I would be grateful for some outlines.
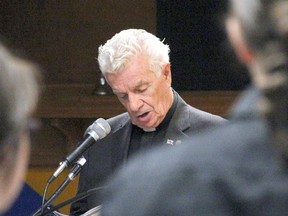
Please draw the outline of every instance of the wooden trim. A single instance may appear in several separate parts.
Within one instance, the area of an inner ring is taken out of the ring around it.
[[[30,166],[52,166],[56,167],[63,158],[75,148],[77,144],[81,139],[87,127],[98,118],[108,118],[126,111],[118,100],[116,96],[111,94],[105,95],[93,95],[95,88],[93,85],[50,85],[45,88],[38,108],[35,115],[40,119],[42,125],[41,129],[32,135],[32,154],[30,162]],[[239,92],[233,91],[184,91],[179,93],[188,104],[205,111],[225,117],[232,103],[233,103]]]
[[[36,116],[43,118],[98,118],[96,117],[108,118],[126,111],[125,110],[118,100],[116,96],[111,94],[105,95],[93,95],[93,93],[95,86],[91,85],[50,85],[45,88],[43,96],[36,113]],[[219,115],[226,115],[229,108],[239,93],[238,91],[183,91],[179,93],[187,103],[199,109]]]

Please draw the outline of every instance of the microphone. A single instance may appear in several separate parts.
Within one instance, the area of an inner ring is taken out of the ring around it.
[[[69,178],[71,182],[78,174],[79,174],[81,169],[84,165],[86,162],[86,160],[83,156],[79,158],[72,169],[71,170],[67,177],[68,178]]]
[[[33,216],[38,216],[40,212],[40,215],[42,216],[47,214],[46,209],[50,210],[49,209],[49,206],[52,201],[60,195],[60,194],[68,185],[80,172],[82,168],[86,162],[86,160],[82,155],[75,163],[75,164],[66,178],[63,182],[58,188],[45,203],[43,203],[41,207]],[[45,208],[45,212],[44,210]]]
[[[57,176],[76,159],[88,148],[96,141],[105,137],[110,133],[111,129],[111,128],[107,121],[102,118],[98,118],[93,124],[89,126],[85,133],[85,137],[80,143],[77,148],[68,155],[65,158],[62,162],[60,162],[59,166],[57,169],[49,179],[48,182],[49,184],[56,179]]]

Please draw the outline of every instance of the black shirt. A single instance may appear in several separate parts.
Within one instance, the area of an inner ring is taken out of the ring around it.
[[[164,143],[164,140],[167,129],[174,113],[178,102],[178,99],[177,94],[175,94],[174,90],[172,90],[174,96],[172,105],[169,110],[163,121],[162,121],[154,131],[149,132],[145,131],[141,128],[135,125],[133,125],[131,138],[129,147],[128,156],[129,157],[135,153],[144,150],[148,149],[153,146],[160,145]]]

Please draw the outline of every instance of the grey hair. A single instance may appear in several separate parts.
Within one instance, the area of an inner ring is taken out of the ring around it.
[[[149,64],[149,69],[159,76],[162,69],[165,64],[169,63],[169,54],[170,50],[169,45],[164,44],[161,40],[152,34],[142,29],[128,29],[120,32],[116,34],[109,40],[103,45],[99,47],[98,61],[100,69],[103,75],[107,73],[116,73],[121,70],[125,68],[137,55],[147,55]]]
[[[21,129],[26,126],[29,117],[36,107],[38,101],[39,93],[40,88],[39,87],[40,75],[38,74],[38,70],[35,65],[27,61],[17,57],[10,53],[4,46],[0,45],[0,102],[1,100],[0,109],[0,143],[2,147],[3,142],[10,134],[14,134]]]

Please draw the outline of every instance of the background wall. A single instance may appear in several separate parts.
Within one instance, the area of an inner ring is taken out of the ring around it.
[[[186,1],[176,0],[157,0],[157,35],[161,38],[165,38],[166,43],[170,44],[173,81],[174,88],[178,90],[239,90],[249,83],[249,80],[245,68],[238,63],[226,37],[224,22],[226,14],[227,0],[222,0],[218,1],[212,0],[190,0]]]
[[[12,45],[17,48],[19,52],[38,63],[43,69],[47,84],[56,83],[95,83],[98,75],[98,67],[96,59],[99,45],[105,42],[116,33],[123,29],[130,28],[142,28],[155,34],[156,31],[156,5],[154,0],[137,1],[133,0],[119,0],[121,1],[109,0],[102,1],[94,0],[31,0],[27,1],[15,0],[0,0],[0,32],[3,38]]]
[[[5,40],[18,49],[20,53],[37,62],[44,69],[46,84],[98,83],[99,77],[99,71],[96,59],[99,45],[104,43],[109,38],[122,29],[131,28],[142,28],[155,34],[166,41],[171,46],[171,55],[173,82],[173,87],[177,90],[238,90],[243,88],[249,81],[244,68],[235,61],[234,54],[228,44],[224,30],[223,20],[225,16],[226,0],[217,1],[209,0],[147,0],[143,1],[127,0],[116,1],[112,0],[99,1],[95,0],[31,0],[27,1],[15,0],[1,0],[0,5],[0,33]]]

